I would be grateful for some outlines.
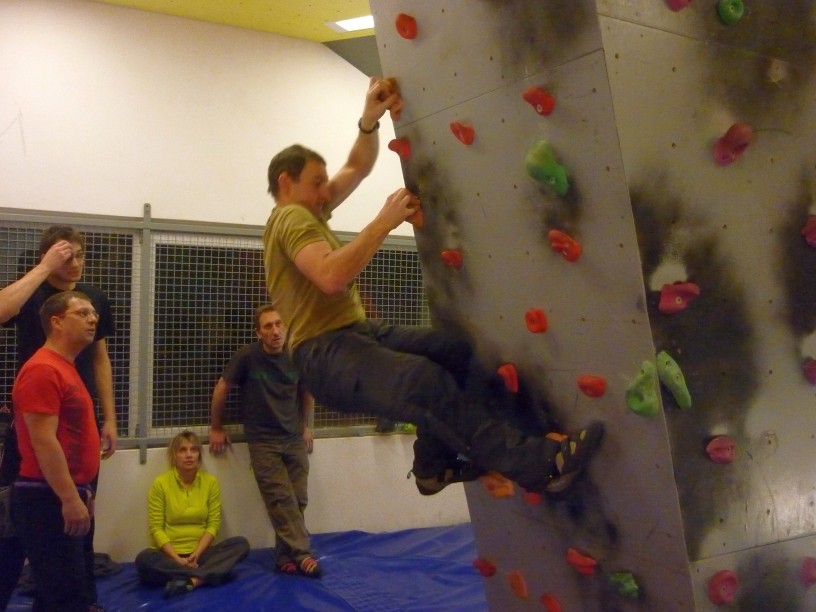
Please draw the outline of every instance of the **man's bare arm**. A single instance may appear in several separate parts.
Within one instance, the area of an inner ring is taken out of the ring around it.
[[[14,317],[33,294],[36,289],[47,279],[49,275],[57,269],[73,255],[73,248],[70,242],[62,240],[53,245],[46,253],[38,265],[33,268],[24,276],[15,282],[0,290],[0,323],[4,323]]]
[[[366,266],[390,232],[414,213],[419,203],[418,199],[406,189],[402,188],[391,194],[375,219],[371,222],[350,242],[335,250],[325,241],[312,243],[304,247],[296,254],[294,262],[298,269],[325,294],[343,293],[348,285]]]

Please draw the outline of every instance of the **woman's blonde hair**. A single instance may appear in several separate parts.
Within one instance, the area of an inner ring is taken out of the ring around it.
[[[175,467],[175,457],[183,441],[187,441],[193,444],[194,447],[198,449],[199,453],[199,458],[198,465],[201,466],[202,462],[202,445],[200,439],[194,432],[186,430],[176,435],[171,441],[167,450],[170,467]]]

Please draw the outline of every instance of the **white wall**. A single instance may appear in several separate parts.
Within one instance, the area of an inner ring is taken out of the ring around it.
[[[355,136],[368,78],[322,44],[80,0],[0,0],[0,207],[141,216],[143,203],[150,202],[154,217],[264,225],[272,203],[266,191],[266,168],[273,153],[296,141],[317,150],[326,157],[330,173],[343,163]],[[388,194],[403,184],[398,157],[384,146],[395,136],[387,115],[381,130],[382,155],[372,175],[336,214],[334,228],[357,232],[372,218]],[[411,226],[405,223],[396,233],[411,235]]]
[[[272,203],[266,191],[266,167],[274,152],[295,141],[316,149],[326,157],[330,172],[343,162],[354,137],[368,78],[321,44],[77,0],[0,0],[0,207],[141,217],[143,203],[150,202],[154,218],[264,225]],[[461,484],[431,498],[423,498],[405,476],[411,465],[411,436],[318,439],[313,459],[307,525],[314,533],[352,529],[381,531],[464,522],[470,520]],[[147,464],[140,465],[137,451],[120,451],[102,466],[96,546],[119,560],[128,559],[147,544],[146,493],[152,479],[165,468],[163,449],[150,451]],[[208,458],[207,464],[220,478],[224,493],[225,535],[244,533],[255,546],[272,545],[271,530],[249,468],[245,445],[236,445],[236,454],[223,464]],[[386,195],[403,183],[398,158],[384,147],[394,134],[387,116],[381,128],[382,153],[374,173],[334,217],[334,229],[357,232],[375,215]],[[398,233],[411,235],[411,227],[405,223]]]
[[[373,532],[395,531],[402,529],[456,524],[469,521],[463,485],[451,485],[435,496],[423,497],[417,492],[413,478],[405,478],[412,462],[413,435],[386,435],[354,438],[317,439],[310,460],[309,506],[306,511],[307,528],[313,533],[359,530]],[[95,547],[117,560],[132,560],[138,552],[149,544],[147,521],[147,492],[153,479],[168,468],[165,448],[148,450],[146,464],[140,464],[138,450],[119,451],[101,465]],[[223,510],[221,536],[245,535],[254,547],[274,546],[274,536],[252,473],[246,444],[236,444],[226,458],[214,458],[205,451],[204,468],[217,476],[222,490]]]

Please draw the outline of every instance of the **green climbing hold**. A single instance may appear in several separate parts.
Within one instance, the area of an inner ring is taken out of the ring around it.
[[[666,386],[672,394],[679,407],[683,409],[687,409],[691,407],[692,403],[691,397],[685,381],[684,376],[679,366],[673,358],[665,351],[661,351],[657,356],[657,370],[659,378],[662,384]]]
[[[627,388],[625,396],[628,407],[634,412],[642,416],[654,416],[658,414],[659,408],[659,402],[656,390],[657,374],[655,366],[652,362],[647,360],[643,362],[640,371]]]
[[[611,587],[613,588],[621,595],[631,599],[637,599],[639,596],[639,586],[636,581],[634,575],[630,572],[616,572],[611,574],[609,582]]]
[[[569,183],[565,168],[556,161],[552,147],[546,140],[537,140],[530,147],[525,160],[525,168],[528,175],[535,180],[548,186],[558,195],[563,197],[569,191]]]
[[[724,24],[731,25],[740,20],[744,14],[744,5],[742,0],[719,0],[717,7],[718,13]]]

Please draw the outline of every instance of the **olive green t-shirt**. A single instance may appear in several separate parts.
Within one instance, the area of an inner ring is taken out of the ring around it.
[[[267,287],[271,300],[288,329],[288,342],[290,350],[306,339],[365,320],[366,316],[355,282],[351,282],[344,293],[328,295],[319,290],[310,280],[299,271],[294,262],[297,253],[309,244],[326,240],[335,250],[342,246],[329,228],[325,219],[317,219],[308,208],[298,204],[290,204],[273,208],[264,233],[264,260]]]

